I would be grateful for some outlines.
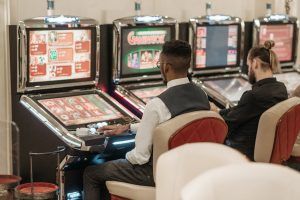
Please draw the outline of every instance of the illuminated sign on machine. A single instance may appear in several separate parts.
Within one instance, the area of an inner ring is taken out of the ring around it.
[[[198,26],[196,31],[195,48],[195,63],[194,68],[218,67],[223,66],[233,66],[237,65],[238,61],[238,25],[217,25],[213,26]]]
[[[29,83],[39,82],[69,80],[87,78],[91,77],[91,30],[77,29],[71,30],[34,30],[29,32]]]
[[[38,100],[39,103],[44,107],[61,122],[66,126],[76,125],[89,123],[97,121],[102,121],[116,119],[121,118],[123,115],[99,96],[95,94],[89,94],[87,95],[74,96],[46,99]]]
[[[171,27],[144,27],[138,28],[134,28],[126,28],[122,30],[122,34],[121,57],[121,74],[127,76],[143,75],[149,73],[159,72],[159,68],[156,68],[156,64],[159,59],[159,56],[162,49],[162,45],[167,41],[171,39]]]
[[[279,61],[283,62],[292,60],[293,48],[293,40],[294,28],[293,24],[277,24],[275,25],[261,25],[259,35],[259,44],[263,44],[266,40],[272,40],[275,42],[275,46],[273,49],[277,55],[279,60]]]

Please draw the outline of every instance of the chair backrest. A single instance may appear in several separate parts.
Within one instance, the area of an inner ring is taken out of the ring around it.
[[[264,112],[260,118],[258,128],[254,152],[254,160],[260,162],[265,162],[276,163],[280,164],[284,161],[288,160],[290,156],[298,134],[300,130],[300,98],[296,97],[293,97],[277,104]]]
[[[159,157],[157,165],[156,186],[156,200],[167,200],[165,199],[180,200],[180,192],[184,185],[194,178],[198,175],[204,172],[213,168],[225,165],[250,162],[249,161],[246,156],[245,156],[236,150],[226,146],[222,144],[212,143],[194,143],[190,144],[186,144],[179,147],[166,152]]]
[[[291,155],[295,157],[300,157],[300,131],[299,131],[296,141],[293,147],[293,149]]]
[[[300,192],[299,188],[300,182],[300,173],[284,166],[265,163],[249,163],[245,164],[241,164],[226,166],[210,170],[198,176],[187,184],[181,191],[181,200],[194,200],[198,199],[213,200],[288,200],[298,200],[300,196]]]
[[[155,178],[156,164],[157,160],[160,155],[168,150],[176,147],[186,143],[201,142],[210,142],[223,143],[227,134],[228,129],[226,124],[223,119],[218,113],[211,111],[197,111],[183,114],[169,120],[161,124],[154,130],[153,137],[153,172]]]

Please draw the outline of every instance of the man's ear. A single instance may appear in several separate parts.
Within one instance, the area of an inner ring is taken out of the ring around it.
[[[257,59],[253,59],[253,64],[255,69],[258,69],[258,63]]]
[[[169,72],[170,68],[170,64],[167,63],[167,65],[166,63],[163,69],[165,74]]]

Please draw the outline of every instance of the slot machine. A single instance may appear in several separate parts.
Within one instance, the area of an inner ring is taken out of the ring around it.
[[[113,96],[125,105],[140,117],[144,111],[146,103],[152,98],[163,92],[166,88],[162,81],[160,71],[155,64],[158,62],[160,53],[162,49],[162,45],[167,41],[177,38],[177,23],[175,19],[163,16],[135,16],[118,19],[113,22],[113,67],[112,80],[114,87],[113,92]]]
[[[190,29],[189,34],[193,52],[192,61],[193,81],[198,85],[215,101],[225,107],[233,106],[236,105],[244,91],[250,89],[251,87],[247,80],[247,76],[241,73],[240,65],[242,56],[241,51],[243,47],[244,23],[240,18],[226,15],[206,15],[201,17],[197,17],[190,19]]]
[[[277,80],[282,82],[286,85],[289,95],[300,83],[300,70],[296,68],[297,53],[297,49],[299,30],[299,22],[297,18],[281,14],[270,14],[265,16],[254,19],[253,28],[253,45],[263,44],[267,40],[273,40],[275,43],[274,52],[277,54],[283,73],[274,75],[277,79]]]
[[[20,151],[16,153],[18,158],[14,165],[25,181],[29,179],[28,152],[43,152],[52,150],[61,145],[67,149],[59,167],[60,173],[61,199],[81,198],[82,184],[82,175],[85,166],[94,163],[104,162],[110,159],[122,157],[128,151],[134,147],[134,134],[130,132],[114,137],[107,137],[97,129],[104,125],[133,123],[138,121],[137,117],[111,97],[102,91],[95,88],[96,79],[99,63],[99,28],[97,21],[92,19],[69,16],[48,16],[21,21],[18,26],[11,25],[10,30],[10,46],[12,89],[12,118],[19,126],[21,131],[20,138]],[[37,181],[55,181],[56,163],[48,160],[36,160],[34,166],[39,169],[36,173]]]

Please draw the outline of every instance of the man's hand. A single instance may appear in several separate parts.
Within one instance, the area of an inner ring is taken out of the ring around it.
[[[219,108],[212,102],[208,102],[210,103],[211,111],[214,111],[219,113],[220,109],[221,108]]]
[[[123,125],[118,124],[116,125],[112,125],[104,126],[98,129],[98,131],[102,132],[102,130],[104,134],[108,136],[114,136],[119,135],[128,130],[129,130],[130,126],[129,124]]]

